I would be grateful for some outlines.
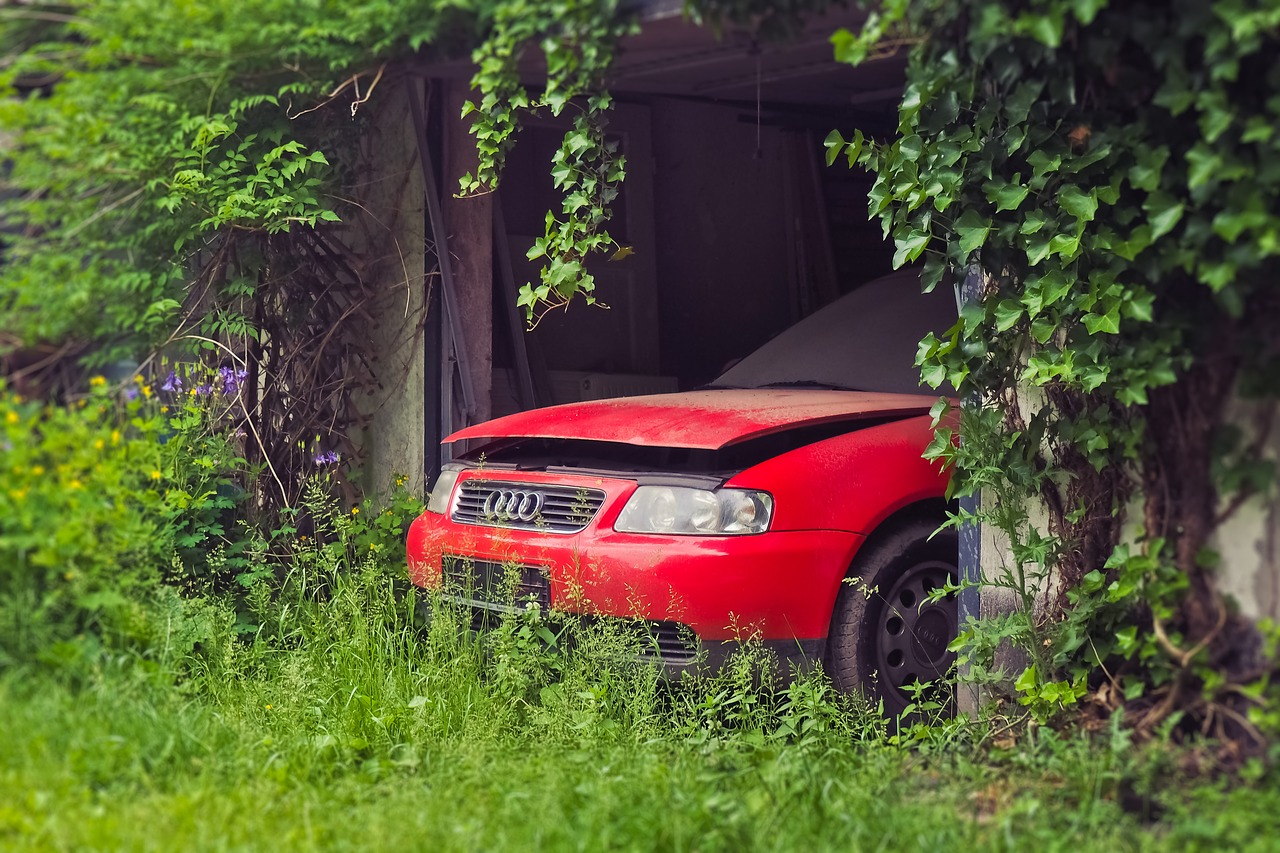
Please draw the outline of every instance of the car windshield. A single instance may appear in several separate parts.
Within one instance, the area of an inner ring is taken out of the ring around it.
[[[914,365],[918,342],[930,331],[940,335],[957,321],[957,308],[952,288],[940,286],[928,294],[921,294],[918,271],[901,271],[866,284],[795,324],[725,371],[709,387],[716,388],[815,387],[881,392],[920,393],[919,371]]]

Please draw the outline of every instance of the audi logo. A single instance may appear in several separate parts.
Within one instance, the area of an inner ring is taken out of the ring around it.
[[[486,498],[482,508],[484,516],[513,518],[525,522],[532,522],[542,511],[545,499],[543,494],[535,491],[513,490],[494,490]]]

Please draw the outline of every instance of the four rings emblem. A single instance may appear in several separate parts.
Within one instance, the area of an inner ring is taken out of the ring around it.
[[[524,522],[530,522],[536,519],[542,511],[545,500],[543,493],[534,491],[502,489],[492,491],[485,499],[482,509],[483,514],[489,517],[517,519]]]

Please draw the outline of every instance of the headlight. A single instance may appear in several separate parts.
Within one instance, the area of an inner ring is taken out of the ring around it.
[[[631,496],[615,524],[615,530],[625,532],[689,535],[754,534],[766,531],[770,524],[773,505],[772,496],[765,492],[736,489],[723,489],[712,491],[686,487],[640,486]]]
[[[449,501],[461,470],[447,468],[442,470],[433,488],[426,507],[427,511],[438,514],[446,514],[449,508]]]

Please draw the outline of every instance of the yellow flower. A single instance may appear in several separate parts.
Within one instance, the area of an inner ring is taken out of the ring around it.
[[[359,513],[359,507],[353,507],[351,511],[352,514],[355,515]]]
[[[152,396],[152,391],[149,385],[143,384],[140,389],[143,396],[148,398]]]
[[[26,488],[10,490],[9,494],[14,500],[19,501],[24,500],[28,492]]]
[[[104,449],[106,443],[101,439],[97,439],[94,444],[95,449],[100,451]]]
[[[39,465],[36,465],[31,468],[31,474],[38,477],[44,474],[45,470],[43,466]]]
[[[71,571],[67,571],[64,575],[64,579],[67,581],[72,581],[76,575]]]
[[[119,443],[121,436],[119,430],[113,430],[111,434],[111,442],[113,445]]]
[[[98,387],[102,386],[106,384],[106,380],[104,376],[100,375],[94,375],[90,380],[90,386],[94,387]]]
[[[158,470],[153,470],[150,475],[151,479],[157,481],[162,478],[162,473]]]
[[[16,424],[20,421],[20,417],[17,413],[13,411],[9,411],[6,415],[6,419],[7,423],[12,424]]]
[[[77,490],[82,488],[82,484],[80,480],[76,479],[72,479],[68,484],[68,487],[73,490]]]
[[[166,413],[169,411],[169,407],[166,405],[167,406],[162,406],[160,410],[162,413]]]

